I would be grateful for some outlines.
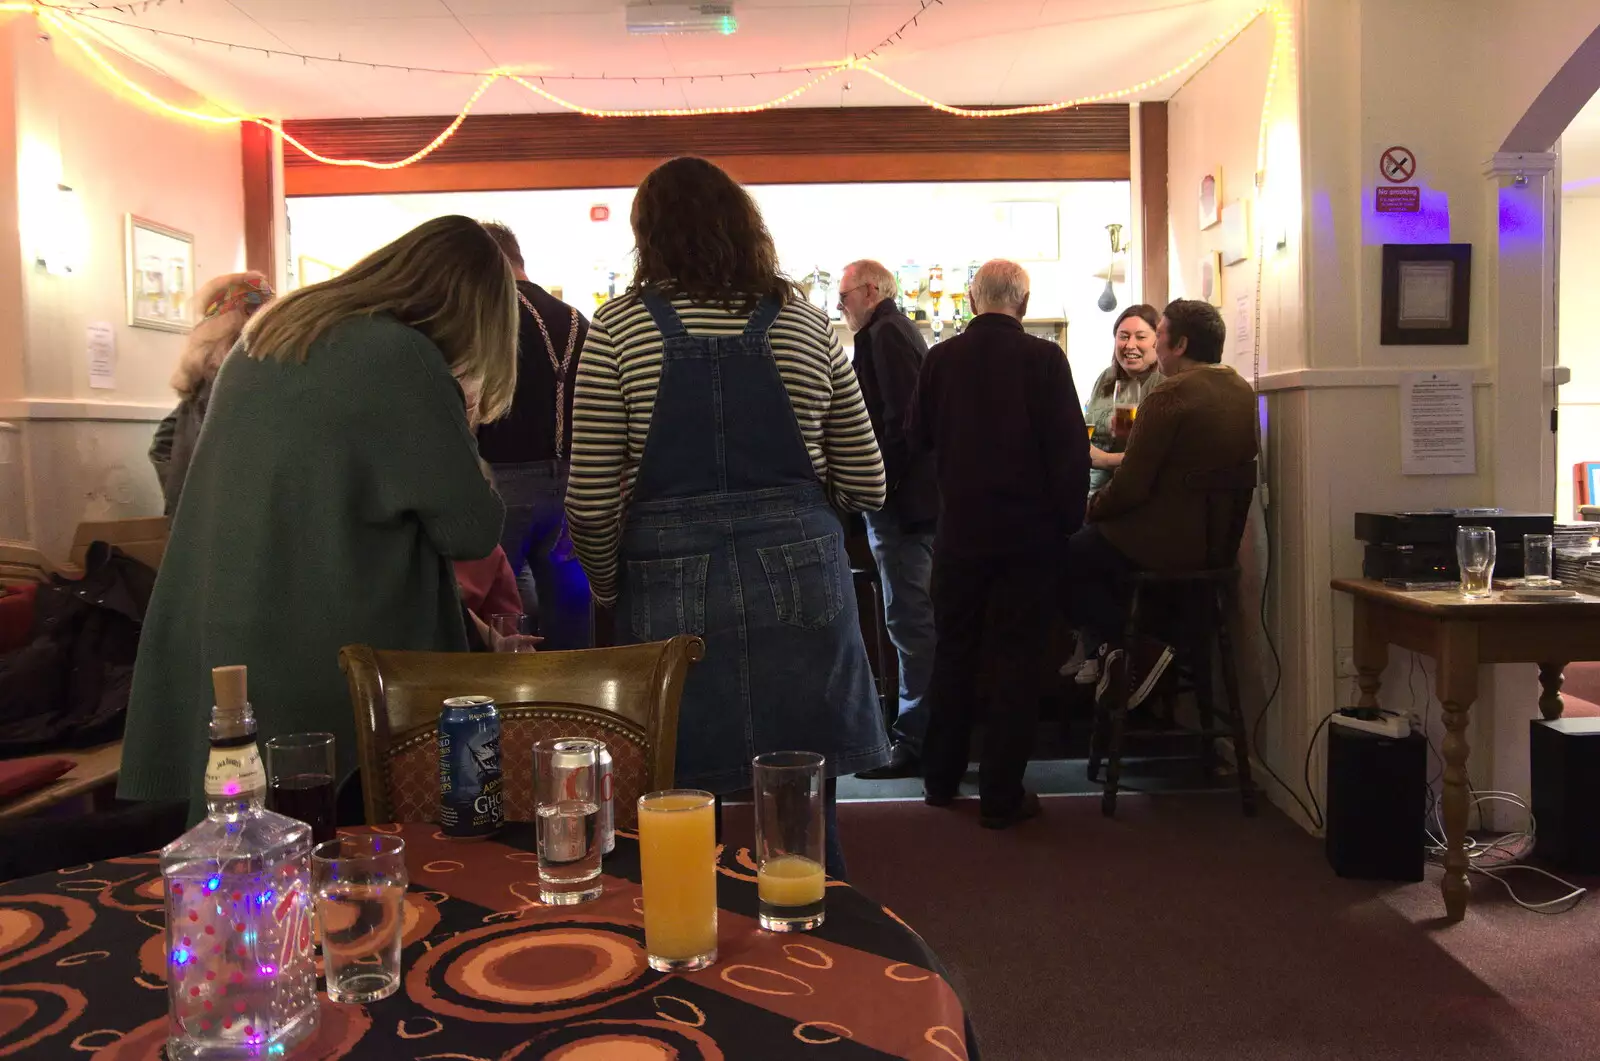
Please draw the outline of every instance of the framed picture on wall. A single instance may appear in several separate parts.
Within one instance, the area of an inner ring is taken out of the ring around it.
[[[1199,192],[1199,227],[1203,230],[1213,227],[1219,223],[1220,215],[1222,190],[1220,169],[1214,169],[1201,177]]]
[[[1384,244],[1383,248],[1380,311],[1380,343],[1384,345],[1466,345],[1469,339],[1471,244]]]
[[[1221,253],[1223,266],[1229,266],[1247,260],[1251,253],[1247,202],[1243,200],[1236,200],[1225,205],[1221,213]]]
[[[126,265],[128,325],[174,332],[187,332],[191,326],[192,304],[194,289],[194,238],[190,234],[129,214],[126,220]]]

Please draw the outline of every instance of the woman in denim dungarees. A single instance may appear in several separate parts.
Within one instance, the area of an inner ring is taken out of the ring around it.
[[[596,340],[607,345],[606,320],[614,327],[641,303],[660,337],[660,378],[631,492],[625,501],[616,556],[616,636],[621,645],[692,633],[706,639],[706,657],[689,671],[678,727],[676,785],[727,794],[750,787],[752,756],[774,750],[811,750],[827,756],[828,870],[843,876],[831,778],[885,762],[887,748],[861,635],[842,526],[813,461],[767,335],[792,293],[776,272],[770,241],[753,202],[726,174],[700,159],[678,159],[659,167],[640,187],[633,214],[641,269],[629,294],[596,314]],[[704,239],[717,240],[751,227],[748,217],[706,216],[718,210],[753,218],[753,236],[766,247],[732,247],[723,263],[767,262],[769,291],[741,292],[761,282],[740,276],[722,278],[724,313],[750,308],[742,333],[713,335],[688,333],[672,298],[686,315],[719,304],[679,278],[704,269]],[[585,415],[575,416],[574,492],[582,492]],[[834,340],[826,318],[807,308],[800,322],[818,328],[819,362]],[[594,401],[598,374],[579,380],[578,405]],[[625,362],[615,378],[625,394],[631,370]],[[697,257],[671,261],[680,246]],[[569,513],[583,506],[569,493]],[[666,240],[657,226],[680,231]],[[574,539],[585,538],[575,516]]]

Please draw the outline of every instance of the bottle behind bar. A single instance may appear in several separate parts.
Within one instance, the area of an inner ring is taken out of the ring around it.
[[[174,1061],[215,1061],[282,1056],[315,1031],[319,1015],[312,944],[311,831],[304,823],[264,809],[266,777],[256,743],[256,723],[246,695],[246,668],[239,666],[213,669],[216,700],[210,725],[210,749],[205,776],[207,817],[160,852],[166,905],[165,943],[169,1005],[168,1057]]]

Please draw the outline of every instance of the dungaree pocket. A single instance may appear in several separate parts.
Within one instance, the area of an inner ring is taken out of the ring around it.
[[[643,561],[627,561],[626,571],[632,603],[630,621],[634,636],[642,641],[663,640],[679,634],[704,635],[706,586],[710,554]]]
[[[832,533],[782,546],[758,548],[758,552],[773,598],[779,620],[788,625],[812,629],[826,627],[837,617],[844,604],[844,596],[840,582],[839,535]]]

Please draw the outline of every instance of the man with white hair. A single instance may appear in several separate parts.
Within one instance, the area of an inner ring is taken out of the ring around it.
[[[839,308],[855,335],[853,364],[886,468],[887,498],[881,511],[863,513],[869,544],[880,575],[887,633],[896,650],[899,679],[898,715],[891,728],[891,761],[856,775],[868,779],[921,776],[921,756],[927,725],[924,697],[933,666],[935,629],[930,587],[938,499],[931,454],[911,449],[904,428],[927,347],[917,327],[896,305],[897,286],[893,274],[880,262],[864,259],[848,264],[841,274]]]
[[[1001,829],[1039,814],[1039,799],[1021,784],[1037,727],[1046,637],[1058,603],[1059,568],[1066,540],[1083,523],[1090,465],[1086,426],[1065,353],[1055,342],[1029,335],[1022,326],[1030,291],[1028,274],[1015,262],[995,259],[980,267],[968,292],[976,315],[962,334],[935,346],[924,363],[910,425],[913,441],[934,451],[941,504],[935,550],[933,594],[938,640],[929,692],[929,728],[923,756],[926,802],[937,807],[950,804],[966,769],[980,665],[986,647],[992,664],[980,774],[980,825]]]

